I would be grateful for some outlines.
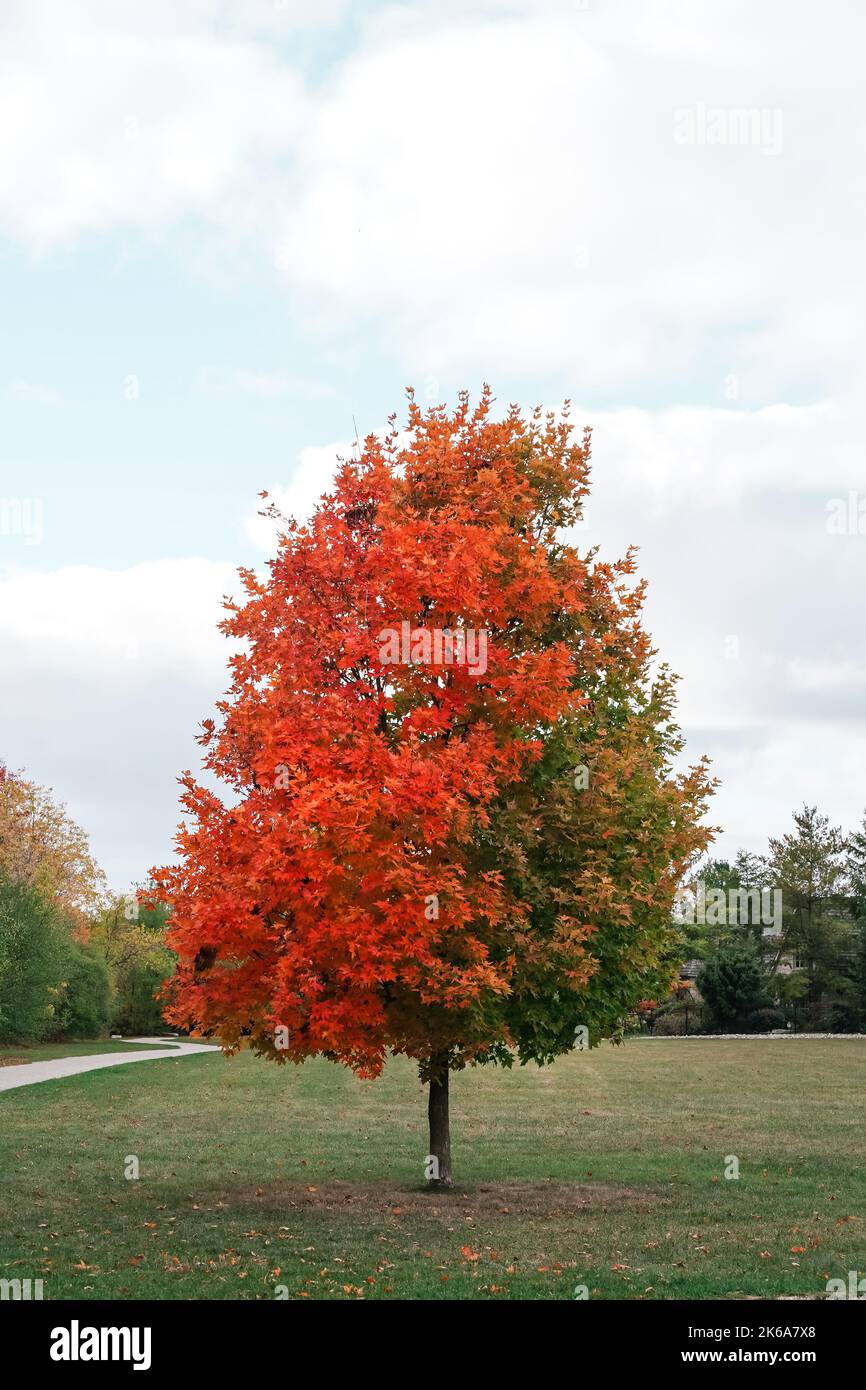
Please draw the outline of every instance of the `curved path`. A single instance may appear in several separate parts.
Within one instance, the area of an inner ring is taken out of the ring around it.
[[[23,1063],[0,1068],[0,1092],[11,1089],[94,1070],[136,1062],[161,1060],[181,1056],[194,1055],[220,1051],[217,1046],[156,1038],[136,1037],[125,1041],[158,1045],[165,1050],[139,1051],[86,1055]]]

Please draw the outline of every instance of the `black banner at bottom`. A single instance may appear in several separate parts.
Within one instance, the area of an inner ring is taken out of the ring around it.
[[[431,1325],[435,1322],[439,1354],[448,1357],[455,1379],[465,1379],[465,1363],[480,1359],[487,1374],[499,1368],[512,1376],[515,1347],[546,1364],[550,1356],[576,1356],[581,1378],[606,1368],[612,1374],[680,1369],[699,1374],[710,1368],[761,1367],[772,1374],[809,1367],[825,1377],[859,1361],[866,1310],[840,1305],[865,1299],[661,1302],[573,1301],[486,1303],[471,1301],[344,1303],[330,1302],[2,1302],[0,1314],[6,1353],[22,1369],[60,1380],[100,1378],[101,1373],[159,1376],[166,1385],[186,1376],[225,1378],[230,1365],[256,1373],[300,1374],[301,1356],[310,1375],[309,1357],[320,1359],[329,1382],[338,1373],[366,1379],[385,1363],[389,1379],[442,1374],[429,1358]],[[417,1359],[389,1343],[399,1334],[419,1337]]]

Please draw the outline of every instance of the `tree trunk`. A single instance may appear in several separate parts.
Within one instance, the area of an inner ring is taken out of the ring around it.
[[[446,1057],[442,1070],[436,1072],[431,1078],[429,1085],[428,1115],[429,1121],[429,1151],[427,1168],[429,1189],[451,1187],[450,1119],[449,1114],[449,1069]]]

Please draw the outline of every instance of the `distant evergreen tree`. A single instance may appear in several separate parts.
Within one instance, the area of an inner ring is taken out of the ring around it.
[[[849,837],[846,864],[847,886],[856,939],[853,975],[859,1028],[866,1029],[866,814],[862,826]]]
[[[804,1026],[827,1031],[847,1031],[854,1026],[857,1010],[856,962],[857,936],[846,892],[846,852],[849,844],[839,827],[831,826],[827,817],[819,814],[816,807],[805,806],[794,814],[795,829],[778,839],[770,839],[766,864],[768,880],[782,892],[783,924],[779,948],[780,956],[788,956],[807,981],[801,1009]]]
[[[748,1031],[754,1024],[753,1014],[766,1007],[769,1001],[766,974],[760,957],[753,943],[745,936],[738,940],[721,944],[707,961],[697,980],[698,987],[718,1027],[738,1031]]]

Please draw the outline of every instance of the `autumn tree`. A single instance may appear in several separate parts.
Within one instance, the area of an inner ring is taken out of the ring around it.
[[[87,914],[98,906],[105,890],[104,876],[92,857],[86,832],[70,817],[64,805],[56,799],[51,790],[9,770],[0,762],[0,874],[37,891],[66,916],[78,931],[86,932]]]
[[[205,767],[222,793],[184,773],[178,862],[154,874],[172,915],[168,941],[179,957],[168,1016],[177,1024],[285,1063],[320,1053],[368,1077],[379,1074],[388,1050],[414,1058],[429,1089],[430,1147],[427,1170],[440,1184],[451,1181],[448,1074],[471,1063],[548,1062],[583,1041],[613,1036],[637,1001],[668,986],[673,970],[671,907],[676,884],[709,839],[700,822],[711,789],[704,764],[675,773],[681,742],[673,717],[674,686],[641,625],[643,586],[636,581],[634,553],[613,564],[577,549],[573,532],[589,487],[589,434],[575,438],[568,416],[523,415],[515,406],[496,420],[487,388],[475,408],[463,392],[456,409],[419,409],[410,391],[407,430],[367,438],[358,458],[346,461],[307,525],[285,518],[279,548],[264,577],[243,569],[244,601],[228,603],[222,630],[241,647],[231,659],[232,686],[201,734]]]

